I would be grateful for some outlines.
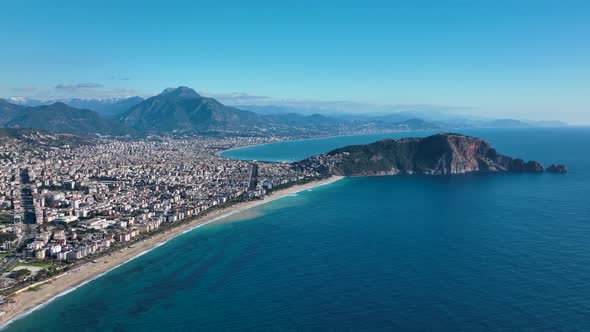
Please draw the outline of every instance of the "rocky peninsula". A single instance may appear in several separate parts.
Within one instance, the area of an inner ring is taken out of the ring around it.
[[[534,160],[526,161],[522,159],[509,157],[499,153],[492,147],[490,143],[478,138],[452,133],[443,133],[421,138],[386,139],[365,145],[354,145],[341,148],[294,163],[294,168],[313,169],[325,175],[356,176],[368,176],[410,174],[425,174],[430,175],[457,174],[477,172],[503,172],[536,173],[544,172],[563,173],[567,172],[565,165],[552,165],[546,169],[542,164]]]

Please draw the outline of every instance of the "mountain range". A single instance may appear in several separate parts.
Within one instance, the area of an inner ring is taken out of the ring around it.
[[[108,118],[116,117],[125,111],[138,104],[144,100],[144,98],[137,96],[131,97],[96,98],[71,98],[61,99],[43,100],[20,97],[14,97],[6,99],[5,101],[13,104],[25,106],[35,106],[50,105],[57,102],[61,102],[75,108],[92,110],[98,113],[102,116]]]
[[[433,112],[432,120],[418,117],[413,112],[399,112],[388,114],[329,114],[309,113],[310,109],[299,112],[297,108],[274,106],[260,107],[246,106],[234,107],[225,105],[213,98],[202,96],[190,88],[182,86],[177,88],[167,88],[158,95],[145,99],[138,97],[95,99],[66,99],[46,101],[24,98],[0,99],[0,126],[7,128],[34,128],[56,132],[80,135],[117,135],[172,134],[215,134],[260,135],[273,134],[291,136],[333,135],[360,132],[369,132],[389,130],[416,130],[470,127],[526,127],[534,124],[511,119],[485,120],[462,119],[446,117],[439,112]]]
[[[4,126],[4,125],[16,116],[17,116],[20,111],[27,108],[26,106],[23,106],[15,104],[10,103],[6,100],[0,99],[0,125]]]
[[[261,114],[224,105],[217,100],[199,95],[195,90],[187,87],[167,88],[161,93],[148,99],[136,98],[100,100],[72,99],[66,101],[74,105],[92,107],[93,109],[79,109],[60,101],[48,105],[42,104],[35,100],[13,99],[17,104],[2,100],[0,104],[0,125],[9,128],[34,128],[79,135],[99,135],[184,134],[196,133],[203,134],[220,133],[246,135],[260,135],[275,134],[293,136],[306,136],[348,133],[361,130],[376,130],[393,129],[397,130],[420,129],[431,129],[437,126],[418,119],[411,119],[397,123],[382,121],[353,121],[316,114],[307,115],[292,113]]]
[[[343,111],[322,107],[283,105],[255,105],[241,104],[233,106],[238,108],[251,111],[262,114],[285,114],[289,113],[310,114],[322,114],[336,119],[352,121],[395,123],[415,119],[420,119],[434,125],[439,128],[465,128],[469,127],[490,128],[512,128],[535,127],[558,127],[567,126],[566,123],[559,121],[535,121],[511,119],[496,119],[471,115],[459,114],[438,110],[417,109],[404,111],[398,110],[399,106],[394,107],[397,109],[388,109],[386,105],[376,109],[369,109],[365,112],[359,112]],[[422,106],[419,108],[426,108],[429,106]],[[409,108],[413,108],[410,104]]]
[[[9,111],[11,118],[5,119],[3,126],[7,128],[32,128],[45,130],[53,132],[74,134],[77,135],[90,135],[94,134],[107,135],[123,135],[127,134],[127,130],[118,122],[106,119],[102,117],[97,113],[90,110],[71,107],[61,102],[57,102],[50,105],[44,105],[33,107],[20,106],[15,110]]]

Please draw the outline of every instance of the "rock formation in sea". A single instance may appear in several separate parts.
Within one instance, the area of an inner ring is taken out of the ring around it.
[[[556,165],[557,164],[553,164],[546,168],[547,173],[548,172],[555,173],[566,173],[567,171],[567,170],[566,166],[562,164]]]
[[[525,161],[519,158],[513,158],[500,154],[487,142],[478,138],[452,133],[444,133],[422,138],[387,139],[364,145],[354,145],[341,148],[294,163],[294,167],[301,168],[313,169],[320,173],[325,174],[352,176],[392,175],[401,174],[457,174],[475,172],[518,172],[537,173],[545,171],[543,165],[536,161]],[[567,171],[564,165],[553,165],[546,170],[550,172],[563,173]]]

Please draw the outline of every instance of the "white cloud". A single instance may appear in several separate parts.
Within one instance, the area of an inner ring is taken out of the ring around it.
[[[74,90],[81,89],[91,89],[102,88],[103,86],[102,84],[89,82],[82,82],[84,83],[69,84],[61,83],[56,85],[55,88],[58,89]]]

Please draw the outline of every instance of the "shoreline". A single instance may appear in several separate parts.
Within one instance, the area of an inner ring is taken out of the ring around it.
[[[223,153],[252,147],[257,147],[279,143],[292,142],[304,141],[313,140],[320,140],[341,137],[363,136],[370,135],[377,135],[394,134],[406,132],[411,133],[413,132],[430,131],[431,130],[427,129],[423,130],[396,130],[378,133],[362,134],[363,133],[355,134],[333,135],[304,138],[281,140],[275,142],[271,142],[261,143],[249,145],[239,146],[223,150],[216,152],[216,155],[222,158],[231,159],[240,159],[238,158],[228,157],[222,156]],[[270,161],[273,162],[284,162],[282,161]]]
[[[165,244],[176,237],[235,214],[299,192],[326,185],[341,180],[343,176],[333,176],[329,178],[293,186],[273,192],[263,200],[250,201],[241,203],[218,210],[209,215],[194,220],[182,225],[139,242],[133,243],[131,247],[127,247],[116,251],[110,256],[105,256],[96,259],[97,263],[88,262],[70,271],[47,280],[23,288],[14,293],[11,299],[15,303],[8,303],[5,308],[5,314],[0,317],[0,331],[12,323],[45,306],[54,300],[69,293],[135,259]],[[27,291],[27,289],[36,285],[41,285],[41,289],[34,291]]]

